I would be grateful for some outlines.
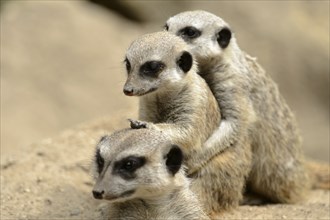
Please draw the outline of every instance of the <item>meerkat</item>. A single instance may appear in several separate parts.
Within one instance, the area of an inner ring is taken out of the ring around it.
[[[222,149],[229,149],[237,145],[238,140],[247,133],[252,149],[252,167],[248,182],[248,189],[267,198],[273,202],[288,203],[296,203],[305,197],[306,191],[311,186],[311,179],[305,167],[305,160],[302,152],[301,139],[295,117],[284,99],[281,95],[276,84],[258,63],[256,59],[243,52],[239,47],[229,25],[222,19],[206,11],[188,11],[176,15],[168,19],[165,25],[166,30],[179,36],[190,46],[190,50],[195,57],[199,65],[199,73],[206,81],[216,98],[220,108],[222,119],[217,130],[212,135],[205,144],[203,153],[198,155],[201,161]],[[219,145],[213,143],[220,143],[221,149],[218,149]]]
[[[106,219],[139,219],[143,220],[164,219],[209,219],[203,210],[196,196],[189,188],[190,183],[184,172],[182,165],[183,154],[180,148],[172,143],[160,131],[145,129],[125,129],[116,132],[108,136],[103,136],[97,145],[95,155],[93,158],[93,175],[96,181],[92,192],[95,199],[103,199],[111,202],[105,215]]]
[[[199,163],[198,155],[203,153],[205,142],[217,128],[220,121],[220,111],[215,98],[204,80],[198,75],[195,60],[189,51],[186,43],[180,38],[163,30],[162,32],[144,35],[133,42],[127,51],[125,60],[128,76],[123,90],[126,95],[139,97],[139,121],[131,121],[132,128],[145,128],[160,130],[169,137],[176,144],[180,146],[185,156],[184,164],[187,168],[187,175],[193,179],[191,187],[192,191],[198,195],[205,210],[210,215],[227,210],[232,207],[238,206],[241,199],[245,184],[251,165],[251,155],[250,144],[247,139],[242,136],[240,140],[240,147],[235,146],[206,159],[202,167]]]

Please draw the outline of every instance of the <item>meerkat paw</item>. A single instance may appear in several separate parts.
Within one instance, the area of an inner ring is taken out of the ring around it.
[[[209,215],[210,219],[213,220],[221,219],[222,217],[222,213],[212,211]]]
[[[147,123],[147,122],[140,121],[138,120],[128,119],[130,123],[130,127],[133,129],[135,129],[148,128]]]

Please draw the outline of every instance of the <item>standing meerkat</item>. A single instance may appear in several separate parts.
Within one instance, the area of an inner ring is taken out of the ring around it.
[[[217,128],[220,121],[220,112],[215,98],[206,83],[196,72],[196,65],[187,45],[181,38],[164,31],[142,36],[133,42],[127,51],[125,60],[128,76],[124,88],[125,95],[140,96],[139,115],[140,121],[132,121],[132,127],[144,127],[161,130],[165,134],[171,138],[172,142],[180,146],[184,152],[185,158],[184,163],[188,170],[188,175],[193,178],[191,188],[199,197],[207,213],[219,212],[234,206],[238,206],[251,165],[251,160],[250,144],[247,139],[241,138],[240,147],[233,147],[220,154],[205,159],[203,166],[199,164],[199,156],[204,150],[203,144]]]
[[[253,163],[248,183],[249,188],[253,191],[264,196],[274,202],[291,203],[299,201],[306,195],[306,191],[310,186],[311,182],[307,172],[301,146],[301,139],[294,115],[281,95],[276,84],[265,72],[255,59],[241,51],[228,24],[220,18],[206,11],[188,11],[176,15],[168,19],[165,26],[166,30],[179,36],[188,44],[199,65],[199,74],[206,80],[219,104],[222,118],[218,130],[206,141],[204,153],[199,155],[201,160],[215,154],[220,150],[231,148],[236,145],[242,135],[249,134],[249,140],[252,145]],[[221,141],[220,148],[213,143]]]
[[[143,220],[166,219],[193,219],[197,220],[204,219],[209,219],[203,210],[196,196],[189,188],[190,183],[181,166],[183,158],[182,152],[178,146],[174,145],[159,131],[147,129],[126,129],[116,132],[109,136],[102,137],[96,148],[96,152],[93,161],[93,173],[96,180],[93,191],[93,196],[97,199],[104,199],[110,202],[105,218],[110,219],[139,219]]]

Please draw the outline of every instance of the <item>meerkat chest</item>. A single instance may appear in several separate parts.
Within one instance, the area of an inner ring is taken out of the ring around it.
[[[155,123],[175,123],[180,121],[184,119],[185,115],[189,112],[190,106],[185,94],[183,93],[169,93],[167,94],[155,95],[147,97],[141,97],[140,102],[140,112],[139,112],[141,120],[146,120]]]
[[[110,214],[108,219],[129,220],[127,219],[142,220],[164,219],[168,220],[177,219],[183,219],[180,211],[177,212],[170,208],[171,207],[176,207],[176,203],[171,205],[170,201],[166,204],[161,205],[159,204],[153,204],[146,202],[142,200],[138,200],[136,201],[132,201],[114,205],[110,208],[109,212]]]

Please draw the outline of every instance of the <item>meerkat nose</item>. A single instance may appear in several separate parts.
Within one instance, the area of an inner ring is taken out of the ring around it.
[[[133,96],[133,89],[129,88],[124,88],[123,92],[124,92],[125,95],[129,96]]]
[[[103,197],[104,191],[101,191],[101,192],[93,190],[92,192],[95,199],[102,199]]]

